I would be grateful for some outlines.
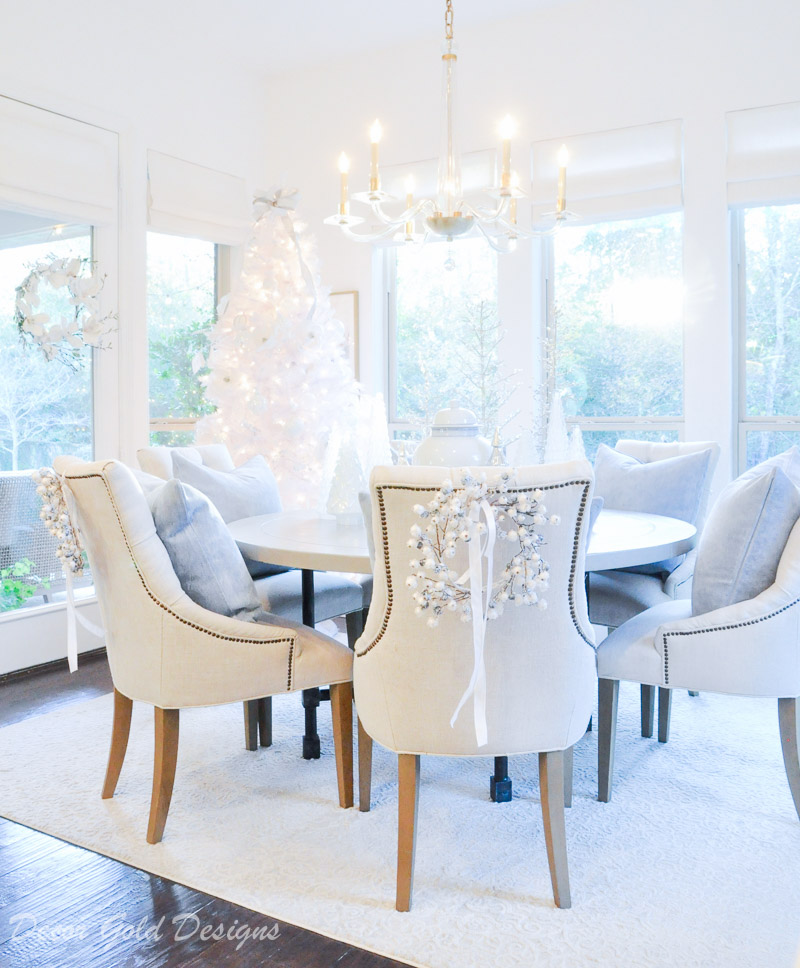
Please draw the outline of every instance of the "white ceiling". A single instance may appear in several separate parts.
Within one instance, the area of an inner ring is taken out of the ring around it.
[[[247,63],[258,74],[274,74],[315,63],[337,60],[364,50],[384,48],[409,39],[428,37],[435,40],[444,36],[445,0],[259,0],[229,0],[225,5],[216,0],[141,0],[136,6],[135,20],[139,23],[157,24],[163,40],[185,53],[208,56],[227,62]],[[575,2],[571,0],[453,0],[456,40],[460,28],[506,19],[541,8]],[[146,14],[149,7],[154,19]]]

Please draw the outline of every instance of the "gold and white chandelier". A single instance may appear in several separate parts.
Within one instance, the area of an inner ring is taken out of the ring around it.
[[[445,25],[445,46],[443,56],[443,96],[442,149],[439,157],[436,197],[415,199],[413,175],[406,178],[405,210],[393,215],[383,207],[399,200],[381,190],[379,155],[382,127],[377,119],[370,128],[371,156],[368,190],[354,195],[353,200],[368,204],[378,226],[376,230],[354,232],[353,227],[364,223],[364,218],[350,213],[348,182],[351,161],[343,151],[339,159],[340,195],[337,213],[325,219],[325,223],[338,226],[350,240],[372,242],[393,236],[397,241],[422,242],[434,235],[451,241],[457,237],[481,233],[496,250],[504,252],[514,249],[517,239],[552,235],[570,214],[566,209],[566,179],[567,151],[563,144],[558,154],[558,177],[555,211],[543,217],[549,225],[523,227],[517,221],[517,200],[526,196],[511,165],[511,143],[518,127],[509,115],[501,121],[498,130],[501,140],[501,166],[499,184],[484,189],[484,193],[495,200],[494,208],[487,209],[466,201],[462,192],[461,160],[456,147],[454,115],[454,89],[457,58],[453,42],[453,0],[446,0]]]

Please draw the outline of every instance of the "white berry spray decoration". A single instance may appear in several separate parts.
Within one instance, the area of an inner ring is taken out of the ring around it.
[[[549,515],[543,502],[544,492],[539,488],[528,491],[516,490],[515,471],[510,469],[490,483],[483,474],[478,478],[463,470],[460,487],[446,479],[427,505],[416,504],[413,509],[422,521],[412,526],[408,547],[417,553],[410,562],[411,572],[405,583],[411,589],[417,615],[427,615],[427,625],[435,628],[444,612],[458,613],[462,621],[469,622],[473,617],[473,607],[481,609],[480,603],[473,604],[468,572],[461,575],[451,567],[458,543],[481,539],[488,526],[477,518],[476,507],[488,505],[494,518],[496,539],[515,545],[514,553],[488,592],[486,616],[489,620],[498,618],[508,603],[546,608],[547,602],[543,595],[549,584],[549,566],[540,553],[545,540],[540,528],[561,523],[558,515]]]
[[[42,501],[40,517],[58,543],[57,554],[62,563],[65,573],[69,571],[76,576],[82,576],[84,568],[83,550],[78,530],[73,526],[64,496],[60,478],[52,468],[43,467],[31,475],[37,486],[36,490]]]

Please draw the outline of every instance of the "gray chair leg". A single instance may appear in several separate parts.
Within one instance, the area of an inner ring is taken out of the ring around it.
[[[258,713],[258,721],[259,741],[260,747],[268,747],[272,745],[272,696],[257,699]]]
[[[598,718],[598,799],[602,802],[609,802],[611,798],[619,689],[619,681],[600,678],[598,682],[599,705]]]
[[[351,649],[355,649],[355,643],[361,635],[363,631],[363,611],[360,610],[348,613],[345,616],[348,644]]]
[[[669,738],[671,711],[672,692],[670,689],[659,687],[658,739],[659,743],[667,743]]]
[[[258,708],[259,700],[243,701],[244,713],[245,741],[245,748],[250,751],[255,751],[258,746]]]
[[[699,697],[699,691],[697,691],[689,690],[688,693],[690,697]]]
[[[542,811],[547,853],[554,899],[556,906],[560,908],[571,908],[566,839],[564,801],[565,780],[564,773],[564,751],[539,752],[539,770]]]
[[[798,700],[794,698],[783,698],[778,700],[779,722],[782,750],[785,769],[798,818],[800,818],[800,766],[798,732],[800,731],[800,722],[798,718]]]
[[[564,767],[564,803],[565,807],[572,807],[573,783],[573,755],[574,747],[569,747],[563,751]]]
[[[640,688],[641,694],[641,733],[642,737],[649,738],[653,736],[655,705],[655,687],[651,685],[642,684]]]

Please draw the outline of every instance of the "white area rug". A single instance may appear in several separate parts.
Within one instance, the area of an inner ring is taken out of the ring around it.
[[[272,916],[417,965],[439,968],[624,966],[628,968],[791,968],[800,936],[800,829],[782,769],[775,702],[675,693],[671,742],[666,747],[638,736],[638,688],[622,686],[614,800],[609,805],[596,802],[596,736],[590,733],[576,748],[575,803],[566,815],[573,908],[563,912],[553,906],[542,829],[535,755],[512,759],[515,800],[499,806],[487,801],[488,760],[423,759],[415,896],[410,914],[395,913],[396,759],[376,746],[372,813],[338,809],[328,710],[322,706],[323,757],[308,763],[299,757],[302,714],[297,696],[275,699],[275,746],[252,754],[244,750],[241,706],[182,712],[178,773],[164,841],[154,848],[144,841],[151,781],[152,711],[136,704],[128,754],[114,801],[100,800],[111,721],[111,697],[93,700],[0,730],[0,815]]]

